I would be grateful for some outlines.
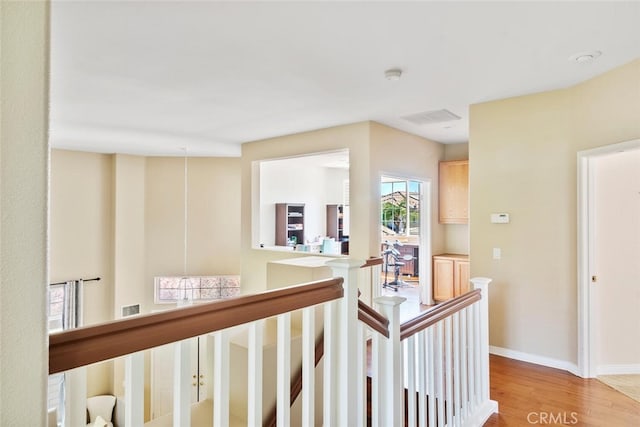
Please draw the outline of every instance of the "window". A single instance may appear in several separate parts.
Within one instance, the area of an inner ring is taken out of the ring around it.
[[[186,276],[154,277],[154,284],[155,304],[169,304],[176,303],[181,300],[194,301],[210,301],[240,295],[240,276],[236,275],[220,275],[218,276]]]
[[[381,224],[383,235],[392,236],[419,236],[420,232],[420,182],[394,179],[393,178],[383,177],[381,184]]]
[[[63,320],[65,288],[64,284],[49,285],[49,299],[47,317],[48,315],[48,329],[49,333],[63,331]]]

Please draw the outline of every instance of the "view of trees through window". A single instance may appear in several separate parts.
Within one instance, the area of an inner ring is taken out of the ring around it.
[[[381,185],[381,222],[383,234],[391,236],[395,235],[402,236],[418,236],[420,232],[420,182],[407,180],[395,180],[388,178],[383,178]]]

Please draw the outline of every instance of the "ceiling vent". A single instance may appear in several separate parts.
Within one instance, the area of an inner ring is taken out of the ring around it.
[[[455,120],[460,120],[461,117],[445,109],[438,110],[418,113],[405,116],[401,117],[403,119],[413,124],[418,125],[427,125],[440,123],[447,122]]]

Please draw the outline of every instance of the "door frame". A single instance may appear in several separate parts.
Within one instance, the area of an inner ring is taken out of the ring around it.
[[[432,249],[431,238],[432,232],[431,228],[432,208],[431,198],[432,192],[432,180],[428,178],[411,176],[403,176],[393,173],[380,172],[378,179],[377,189],[378,199],[377,224],[376,229],[380,230],[381,204],[380,205],[381,195],[380,186],[383,177],[406,181],[414,181],[420,183],[420,224],[419,247],[419,258],[418,262],[419,274],[419,291],[421,304],[430,305],[434,305],[432,286],[432,278],[431,265]],[[377,238],[378,242],[376,247],[381,248],[382,240],[381,232],[377,232]],[[380,293],[373,292],[372,295],[376,296]]]
[[[597,374],[597,361],[595,355],[595,332],[594,321],[595,317],[594,284],[591,280],[591,276],[595,274],[595,253],[594,230],[595,199],[594,195],[595,181],[593,162],[597,157],[617,152],[631,150],[640,148],[640,138],[577,152],[577,232],[577,251],[578,273],[577,278],[578,310],[578,374],[585,378],[594,378]]]

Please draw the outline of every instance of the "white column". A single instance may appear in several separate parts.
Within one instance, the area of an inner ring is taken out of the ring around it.
[[[489,321],[488,314],[488,286],[493,279],[480,277],[470,279],[475,289],[480,289],[482,298],[479,303],[480,315],[480,382],[481,380],[480,391],[481,395],[480,398],[481,402],[487,402],[489,399],[490,384],[489,383],[489,332],[488,325]]]
[[[380,426],[398,426],[403,425],[404,393],[403,384],[402,351],[400,336],[399,306],[407,299],[402,297],[392,296],[390,297],[380,297],[375,300],[376,307],[389,321],[389,338],[380,340],[379,349],[380,353],[379,368],[381,372],[374,373],[380,376],[380,386],[381,398],[380,407],[371,409],[383,411],[379,419]]]
[[[326,263],[332,268],[334,277],[342,277],[344,281],[344,297],[339,301],[338,316],[340,326],[338,330],[339,336],[338,346],[339,394],[337,402],[338,412],[338,424],[342,426],[357,426],[358,410],[357,397],[359,385],[357,383],[358,377],[359,361],[357,357],[358,321],[358,287],[357,278],[359,269],[365,262],[353,259],[337,259]]]
[[[85,366],[65,372],[64,377],[64,427],[72,427],[86,424],[87,412],[86,400],[87,398],[87,373]]]
[[[129,426],[140,425],[144,424],[144,352],[138,352],[125,356],[125,425]]]

